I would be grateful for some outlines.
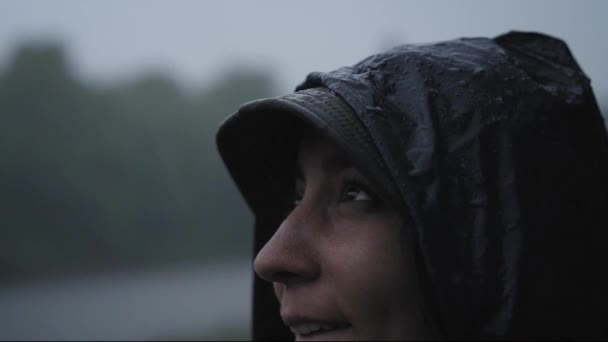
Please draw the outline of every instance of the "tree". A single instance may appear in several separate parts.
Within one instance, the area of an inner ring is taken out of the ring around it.
[[[102,87],[84,84],[75,77],[60,45],[25,45],[17,50],[9,66],[0,77],[0,150],[3,156],[0,166],[0,204],[7,215],[0,215],[1,238],[0,243],[0,276],[9,277],[149,266],[187,261],[203,261],[229,255],[250,255],[251,216],[224,169],[215,149],[214,135],[219,122],[243,102],[273,95],[273,80],[267,73],[237,67],[193,96],[184,94],[167,74],[153,73],[141,75],[133,82]]]

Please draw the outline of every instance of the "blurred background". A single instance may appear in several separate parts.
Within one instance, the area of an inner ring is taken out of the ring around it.
[[[541,31],[564,39],[589,77],[605,116],[608,111],[608,1],[326,1],[52,0],[0,0],[0,339],[248,339],[250,326],[252,216],[219,160],[214,143],[214,134],[219,122],[245,101],[288,93],[312,71],[329,71],[398,44],[429,42],[467,36],[494,36],[510,30]]]

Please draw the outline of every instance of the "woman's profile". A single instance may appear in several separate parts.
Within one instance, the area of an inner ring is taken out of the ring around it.
[[[466,339],[608,339],[608,283],[604,274],[608,257],[608,138],[589,81],[562,40],[538,33],[512,32],[493,38],[466,38],[430,44],[404,45],[369,57],[356,64],[325,73],[313,72],[291,94],[247,103],[223,123],[217,134],[218,149],[230,173],[255,216],[253,338],[257,340],[375,340]]]

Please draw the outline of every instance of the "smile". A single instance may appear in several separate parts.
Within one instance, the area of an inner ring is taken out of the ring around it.
[[[312,336],[317,334],[331,332],[344,329],[351,327],[349,323],[345,322],[327,323],[316,323],[312,322],[310,323],[306,323],[296,324],[289,326],[293,334],[299,335],[303,337],[307,337]]]

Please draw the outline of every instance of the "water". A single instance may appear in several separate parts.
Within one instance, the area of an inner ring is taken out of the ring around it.
[[[221,326],[237,326],[249,330],[251,286],[251,263],[247,260],[220,262],[206,266],[193,266],[147,273],[103,275],[60,280],[15,286],[0,286],[0,340],[44,339],[49,340],[115,340],[119,339],[138,340],[190,336],[201,336]]]

